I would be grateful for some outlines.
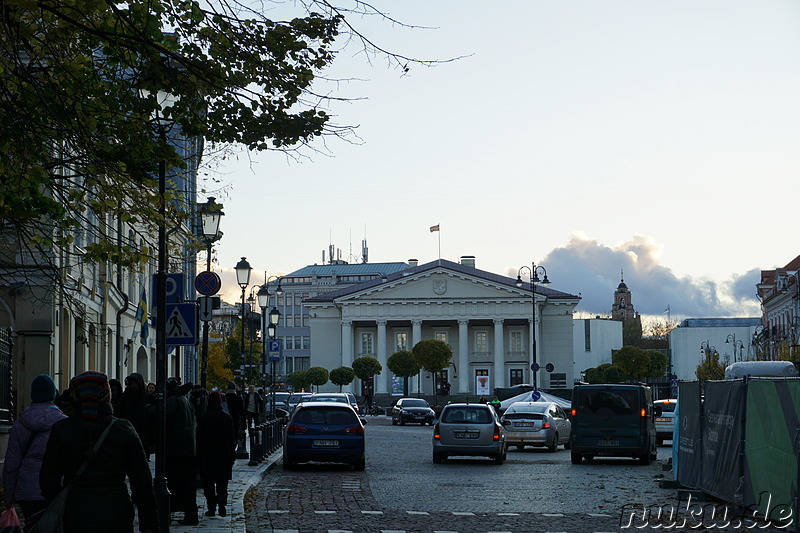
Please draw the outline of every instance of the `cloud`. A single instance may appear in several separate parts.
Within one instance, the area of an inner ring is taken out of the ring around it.
[[[565,246],[552,250],[543,260],[554,288],[582,296],[582,301],[577,310],[592,314],[609,314],[614,294],[622,275],[630,291],[634,307],[641,315],[662,315],[669,304],[672,317],[705,317],[760,316],[759,304],[755,297],[755,286],[760,278],[760,270],[754,269],[725,281],[719,282],[705,278],[679,277],[660,261],[662,247],[650,236],[636,234],[628,241],[612,247],[601,243],[581,233],[574,233]]]

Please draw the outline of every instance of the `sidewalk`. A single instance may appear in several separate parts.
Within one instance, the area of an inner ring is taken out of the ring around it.
[[[249,489],[261,481],[268,471],[282,455],[282,447],[278,450],[269,456],[257,466],[247,466],[248,459],[237,459],[233,467],[232,479],[229,483],[228,512],[227,517],[221,517],[217,515],[210,517],[205,516],[206,504],[202,489],[197,489],[197,501],[200,524],[196,526],[183,526],[176,522],[184,517],[182,512],[173,513],[169,533],[246,533],[246,522],[244,508],[244,498]],[[150,467],[154,476],[154,461],[150,461]],[[134,529],[138,531],[138,525]]]

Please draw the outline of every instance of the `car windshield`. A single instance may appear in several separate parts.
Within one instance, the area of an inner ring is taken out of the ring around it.
[[[440,421],[444,423],[485,424],[491,423],[492,419],[488,409],[476,407],[453,407],[445,410]]]
[[[612,415],[623,416],[636,414],[635,410],[638,403],[638,391],[634,389],[626,390],[604,390],[590,389],[588,390],[581,390],[579,394],[578,409],[579,413],[589,414],[601,416],[607,416]]]
[[[663,413],[670,412],[675,412],[676,402],[656,402],[656,405],[660,406],[662,410]]]
[[[402,403],[402,407],[429,407],[429,406],[425,400],[417,399],[413,399],[409,400],[404,400]]]
[[[355,413],[347,409],[324,407],[304,407],[295,415],[292,421],[293,424],[314,425],[329,425],[333,426],[340,425],[355,425],[360,423]]]
[[[349,401],[346,397],[342,396],[322,396],[316,395],[311,398],[307,401],[324,402],[332,402],[345,403],[349,403]]]

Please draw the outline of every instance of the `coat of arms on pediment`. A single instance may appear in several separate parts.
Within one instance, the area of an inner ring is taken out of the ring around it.
[[[447,289],[447,281],[442,279],[433,280],[433,289],[434,293],[438,295],[444,295]]]

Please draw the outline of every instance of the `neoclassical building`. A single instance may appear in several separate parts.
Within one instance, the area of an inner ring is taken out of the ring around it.
[[[517,288],[515,279],[476,269],[474,257],[466,256],[458,263],[440,259],[420,266],[413,259],[404,270],[310,298],[304,302],[309,314],[311,341],[311,365],[331,369],[352,364],[355,357],[368,356],[377,358],[385,370],[373,380],[375,394],[397,393],[403,382],[393,376],[386,366],[387,357],[400,350],[410,350],[419,340],[436,339],[445,341],[452,347],[454,355],[451,366],[441,372],[439,383],[450,382],[452,394],[477,394],[481,388],[485,390],[532,382],[531,335],[535,332],[537,351],[536,362],[542,367],[537,381],[542,389],[571,387],[575,377],[573,354],[573,311],[581,297],[540,286],[535,287],[536,320],[533,324],[532,293],[528,282]],[[433,394],[433,379],[424,372],[417,378],[411,378],[411,391]],[[364,384],[358,383],[350,387],[360,394]],[[543,370],[548,363],[553,366],[550,372]]]

